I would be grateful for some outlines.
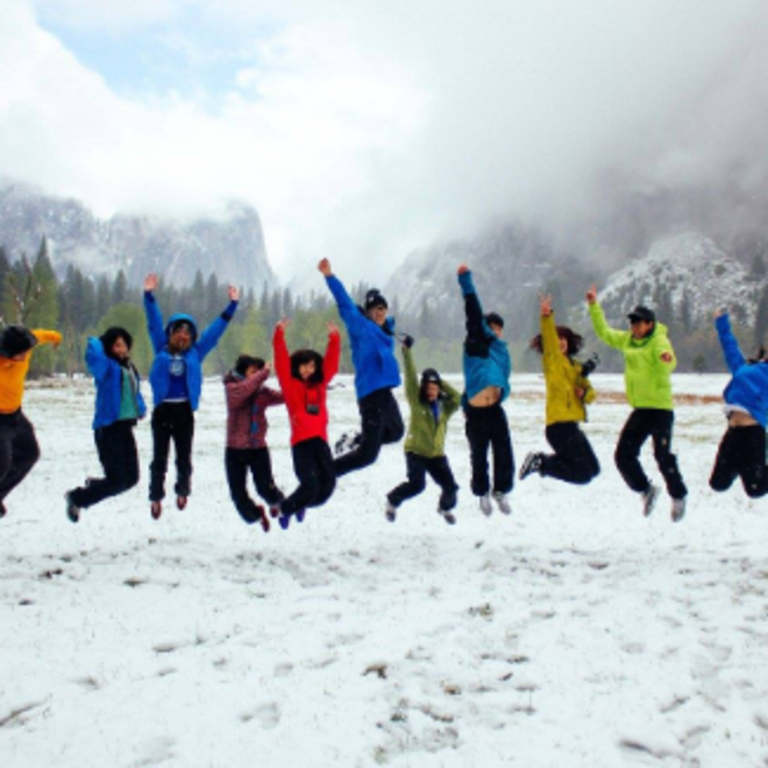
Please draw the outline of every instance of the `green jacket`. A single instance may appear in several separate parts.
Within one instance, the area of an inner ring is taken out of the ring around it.
[[[596,335],[606,344],[621,351],[625,359],[625,385],[628,402],[634,408],[649,408],[665,410],[674,410],[671,383],[671,374],[677,363],[673,348],[668,338],[666,326],[657,321],[653,331],[649,336],[638,340],[633,338],[631,331],[622,331],[610,328],[607,323],[602,309],[597,302],[589,306],[590,315]],[[667,351],[673,356],[671,362],[664,362],[660,356]]]
[[[457,390],[443,380],[441,385],[440,412],[437,422],[434,417],[430,405],[420,398],[420,387],[411,349],[403,348],[405,391],[410,407],[410,420],[404,450],[427,458],[444,457],[444,446],[448,420],[460,408],[461,396]]]

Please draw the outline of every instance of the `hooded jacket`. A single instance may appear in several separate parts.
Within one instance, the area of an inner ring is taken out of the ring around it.
[[[765,429],[768,411],[768,364],[764,363],[749,364],[745,359],[732,332],[728,314],[723,314],[716,319],[715,324],[726,363],[732,375],[732,379],[727,385],[723,393],[724,400],[727,404],[739,406],[746,409],[752,417]]]
[[[226,444],[228,448],[245,449],[266,447],[266,440],[268,425],[265,412],[268,407],[284,403],[283,394],[263,385],[269,375],[269,370],[265,368],[249,378],[240,375],[235,372],[230,372],[223,378],[228,412],[227,421],[227,435]]]
[[[278,326],[275,330],[273,338],[274,364],[291,423],[291,445],[318,437],[327,442],[328,413],[327,408],[327,387],[338,371],[341,344],[339,332],[329,333],[328,345],[323,360],[323,380],[319,382],[306,382],[293,376],[291,370],[291,363],[285,340],[284,330]]]
[[[128,370],[129,375],[135,376],[135,395],[136,409],[140,419],[146,414],[146,406],[140,390],[140,377],[133,364],[127,370],[115,360],[106,355],[102,341],[98,338],[90,337],[87,344],[85,359],[88,368],[94,378],[96,389],[95,413],[92,425],[94,430],[113,424],[119,420],[121,406],[123,386],[123,371]]]
[[[657,321],[651,334],[641,339],[635,339],[630,330],[622,331],[610,328],[607,323],[601,306],[596,302],[588,307],[594,329],[598,337],[606,344],[621,351],[625,359],[625,386],[627,399],[632,408],[646,408],[664,410],[673,410],[671,375],[677,363],[673,348],[668,338],[666,326]],[[672,354],[672,361],[668,363],[661,360],[661,355],[666,352]]]
[[[410,406],[410,420],[404,448],[406,452],[410,452],[426,458],[441,457],[445,455],[444,447],[448,421],[461,405],[461,394],[444,380],[441,380],[440,408],[439,417],[436,421],[430,405],[421,395],[421,389],[415,366],[411,349],[403,348],[404,366],[405,392]]]
[[[495,334],[484,318],[481,304],[473,283],[471,270],[459,274],[458,279],[465,301],[466,329],[467,333],[464,346],[463,363],[465,379],[465,396],[468,401],[488,386],[498,387],[502,392],[499,403],[503,402],[509,394],[510,390],[509,378],[512,370],[511,360],[506,343]]]
[[[541,338],[543,367],[546,385],[546,425],[563,422],[580,422],[586,420],[586,410],[585,405],[591,403],[596,397],[589,379],[582,375],[582,365],[565,354],[560,349],[554,313],[541,316]],[[576,387],[584,389],[585,393],[583,398],[578,398],[575,391]]]
[[[18,411],[21,407],[24,391],[24,384],[31,360],[32,350],[30,350],[22,360],[18,361],[10,358],[0,357],[0,413],[9,414]],[[60,344],[62,336],[57,331],[41,329],[33,329],[32,333],[40,344],[45,343]]]
[[[362,309],[354,303],[341,282],[334,275],[326,277],[327,284],[336,301],[340,315],[346,327],[349,337],[353,363],[355,370],[355,386],[358,400],[380,389],[398,387],[401,382],[400,373],[395,356],[394,319],[388,317],[383,329],[366,316]]]
[[[189,315],[178,313],[171,316],[164,328],[162,316],[153,293],[144,291],[144,306],[148,324],[149,335],[156,355],[151,368],[149,377],[155,407],[161,404],[168,394],[170,383],[170,367],[171,354],[168,349],[170,329],[175,322],[183,321],[191,324],[193,340],[189,349],[181,355],[185,361],[186,379],[189,401],[193,411],[198,408],[202,385],[202,364],[204,359],[214,348],[225,331],[237,308],[239,302],[231,301],[225,310],[198,336],[196,321]]]

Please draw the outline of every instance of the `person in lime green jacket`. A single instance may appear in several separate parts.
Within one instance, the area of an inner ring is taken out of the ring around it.
[[[590,315],[596,335],[608,345],[621,351],[625,359],[625,384],[627,399],[633,410],[622,431],[615,453],[616,465],[630,489],[642,495],[644,516],[650,515],[659,495],[659,489],[650,482],[639,461],[640,450],[649,436],[653,439],[654,455],[672,501],[671,517],[674,523],[679,521],[685,516],[687,489],[678,468],[677,459],[671,448],[674,417],[671,381],[671,374],[676,366],[676,357],[665,326],[657,321],[654,312],[645,306],[637,306],[628,315],[630,331],[620,331],[609,327],[597,298],[597,290],[594,284],[586,294]]]
[[[588,439],[579,427],[580,422],[586,421],[586,405],[594,400],[595,394],[583,364],[573,359],[582,346],[583,337],[564,326],[556,326],[551,295],[540,297],[541,332],[529,345],[543,355],[543,366],[546,385],[546,438],[554,450],[552,455],[534,451],[528,454],[521,467],[519,476],[521,480],[536,472],[540,474],[574,484],[588,484],[600,471],[600,466]]]
[[[397,509],[402,502],[419,494],[425,489],[425,481],[427,472],[441,488],[438,511],[449,524],[455,524],[456,519],[452,511],[456,505],[458,488],[444,449],[448,421],[461,405],[461,395],[433,369],[424,369],[419,382],[411,348],[413,339],[406,335],[403,344],[405,391],[411,411],[405,446],[408,479],[390,492],[387,497],[386,516],[390,522],[395,522]]]

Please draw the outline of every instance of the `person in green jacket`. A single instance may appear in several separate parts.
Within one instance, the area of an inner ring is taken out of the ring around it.
[[[685,516],[687,489],[678,468],[677,459],[671,448],[674,417],[671,382],[671,374],[676,366],[676,356],[668,338],[666,326],[656,321],[655,312],[644,306],[637,306],[628,315],[631,331],[620,331],[609,327],[597,298],[597,290],[595,284],[585,294],[594,331],[604,343],[621,351],[625,359],[625,386],[627,399],[633,410],[623,428],[615,453],[615,462],[627,485],[642,496],[644,516],[650,516],[661,491],[650,482],[639,461],[640,450],[649,436],[653,439],[654,455],[672,501],[671,516],[673,522],[679,522]]]
[[[391,522],[395,522],[397,509],[402,502],[419,494],[425,489],[425,481],[427,472],[441,488],[438,511],[449,524],[455,524],[456,519],[452,511],[456,507],[458,487],[444,451],[445,438],[449,419],[460,408],[461,394],[440,377],[439,373],[432,368],[424,370],[419,382],[411,349],[413,341],[411,337],[406,336],[402,346],[404,361],[405,392],[411,409],[410,420],[405,445],[405,450],[408,479],[390,492],[387,497],[386,518]]]

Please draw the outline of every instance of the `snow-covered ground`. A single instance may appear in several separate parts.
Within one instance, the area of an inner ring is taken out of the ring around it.
[[[604,473],[585,489],[531,477],[514,490],[512,516],[483,518],[468,490],[468,456],[460,414],[452,423],[447,449],[462,488],[456,527],[449,527],[436,515],[437,488],[404,505],[394,526],[383,519],[383,494],[405,477],[401,445],[385,449],[375,467],[343,479],[329,504],[286,532],[243,525],[229,500],[223,469],[224,408],[220,382],[208,381],[197,423],[193,498],[184,513],[170,507],[158,523],[151,520],[146,499],[149,424],[139,426],[143,476],[140,488],[84,513],[79,526],[65,520],[62,493],[99,469],[90,431],[92,393],[88,382],[28,391],[24,409],[36,425],[44,457],[27,480],[7,501],[8,516],[0,522],[0,766],[361,766],[379,764],[410,766],[768,766],[768,501],[749,502],[740,487],[716,496],[705,485],[724,425],[718,401],[725,377],[680,377],[675,443],[682,471],[690,489],[688,517],[672,525],[666,496],[648,521],[612,466],[613,447],[628,410],[618,396],[594,404],[588,429]],[[515,376],[509,412],[518,463],[528,450],[543,446],[543,381],[537,376]],[[277,477],[285,489],[294,487],[285,412],[272,410],[271,442]],[[352,387],[347,379],[330,396],[332,439],[358,421]],[[596,376],[601,391],[621,393],[621,377]]]

